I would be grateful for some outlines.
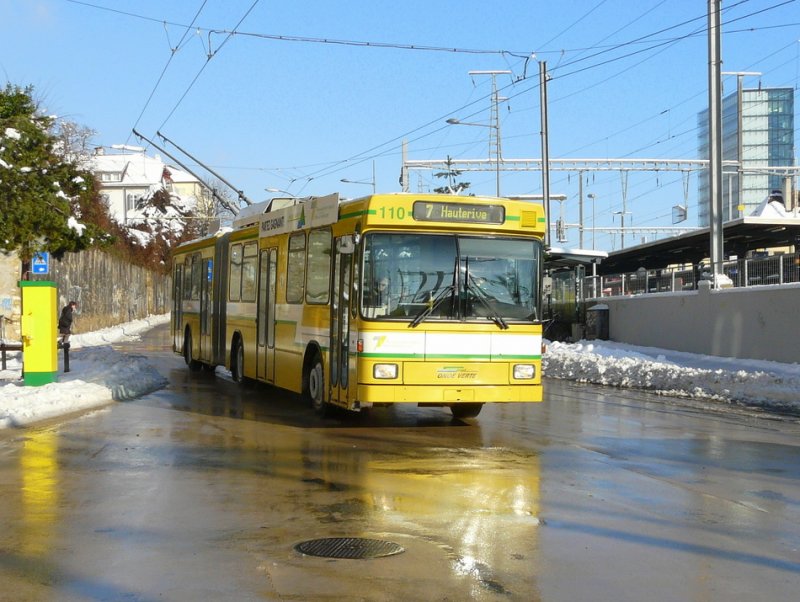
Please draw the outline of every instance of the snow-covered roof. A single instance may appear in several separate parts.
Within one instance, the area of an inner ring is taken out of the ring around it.
[[[161,182],[164,174],[164,168],[168,169],[171,180],[175,183],[199,183],[199,180],[189,173],[165,162],[157,155],[153,157],[148,156],[143,152],[102,153],[94,155],[89,162],[88,168],[95,173],[113,173],[122,174],[120,183],[130,186],[148,186],[154,183]],[[113,181],[104,181],[103,185],[114,185]]]

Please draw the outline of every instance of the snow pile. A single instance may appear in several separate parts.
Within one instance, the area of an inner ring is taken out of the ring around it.
[[[645,389],[659,394],[757,405],[780,411],[800,411],[800,365],[754,360],[743,360],[678,352],[655,348],[631,346],[607,341],[569,343],[549,342],[543,361],[543,373],[549,377],[619,387]]]
[[[169,315],[155,316],[87,334],[75,335],[71,338],[70,373],[63,373],[59,367],[58,382],[37,387],[25,386],[20,378],[20,365],[18,359],[9,361],[9,370],[0,371],[0,428],[24,425],[36,421],[104,405],[114,400],[128,400],[156,390],[166,385],[167,381],[144,356],[117,352],[108,343],[136,340],[142,332],[169,320]],[[59,363],[64,357],[59,351]]]

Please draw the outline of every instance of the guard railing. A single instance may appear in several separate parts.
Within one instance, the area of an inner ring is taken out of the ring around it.
[[[635,272],[601,276],[587,276],[584,281],[583,291],[585,299],[590,299],[611,296],[632,295],[693,290],[697,289],[698,281],[711,279],[708,265],[654,270],[639,269]],[[744,287],[770,285],[778,285],[800,282],[800,253],[796,253],[725,261],[723,265],[724,274],[730,278],[733,287]]]

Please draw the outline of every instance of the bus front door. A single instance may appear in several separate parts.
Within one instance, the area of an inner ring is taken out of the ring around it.
[[[257,314],[258,318],[257,359],[257,379],[274,384],[275,380],[274,354],[275,350],[275,312],[276,302],[275,298],[277,265],[277,248],[261,250],[259,264],[259,285]]]
[[[344,254],[337,252],[335,256],[334,266],[333,297],[331,305],[329,373],[330,381],[329,385],[330,399],[331,404],[348,407],[349,384],[351,372],[350,343],[350,310],[352,282],[352,272],[353,254]]]

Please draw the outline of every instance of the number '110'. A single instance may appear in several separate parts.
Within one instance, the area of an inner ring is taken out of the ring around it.
[[[399,219],[401,220],[405,218],[406,214],[406,209],[403,207],[379,207],[380,218]]]

